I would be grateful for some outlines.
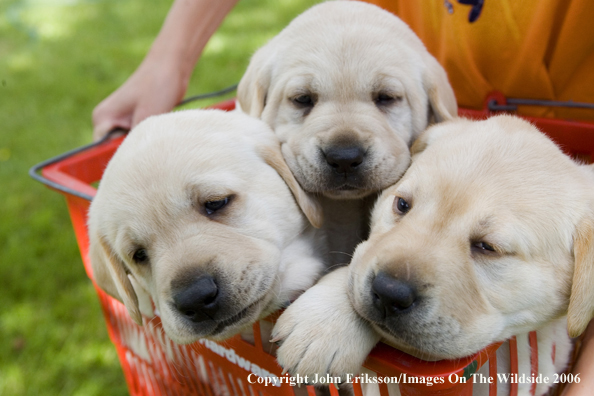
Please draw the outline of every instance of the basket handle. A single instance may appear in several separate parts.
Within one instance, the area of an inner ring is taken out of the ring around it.
[[[57,183],[45,177],[39,172],[44,168],[80,153],[96,147],[112,139],[116,134],[123,133],[128,133],[128,130],[117,127],[108,132],[105,136],[98,141],[76,148],[41,162],[31,167],[28,172],[29,176],[35,180],[40,182],[45,185],[59,191],[90,201],[92,201],[92,197],[89,195],[75,190]]]

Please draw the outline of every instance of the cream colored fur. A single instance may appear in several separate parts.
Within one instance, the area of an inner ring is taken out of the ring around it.
[[[420,40],[407,25],[394,15],[375,6],[357,1],[330,1],[315,6],[294,19],[283,31],[255,53],[238,87],[238,104],[243,111],[268,123],[281,141],[283,155],[296,178],[306,191],[323,195],[322,203],[326,219],[325,226],[334,263],[347,263],[356,244],[366,237],[368,230],[368,214],[376,193],[396,182],[410,163],[409,146],[429,124],[450,119],[457,114],[456,101],[444,70],[428,52]],[[365,158],[355,174],[348,177],[337,176],[326,161],[326,151],[340,145],[358,146],[365,150]],[[314,104],[305,108],[294,100],[303,96],[309,96]],[[379,95],[386,95],[394,100],[384,104],[378,102]]]
[[[132,318],[142,324],[141,310],[150,318],[152,314],[151,299],[159,313],[166,333],[176,343],[189,343],[201,338],[224,339],[235,334],[261,317],[279,308],[311,286],[324,269],[317,244],[316,230],[309,224],[321,225],[321,214],[318,204],[302,191],[283,160],[278,141],[267,124],[238,112],[204,111],[191,110],[151,117],[137,126],[124,141],[108,165],[89,212],[90,252],[95,282],[109,294],[125,304]],[[201,274],[216,275],[219,289],[224,294],[225,306],[210,321],[196,325],[185,319],[174,306],[172,292],[176,280],[190,281]],[[231,200],[224,208],[212,214],[205,212],[205,202],[220,200],[227,197]],[[145,262],[134,262],[133,255],[140,249],[145,249],[149,259]],[[226,323],[243,311],[238,320]]]
[[[511,116],[498,116],[485,121],[456,120],[430,127],[414,145],[412,165],[400,181],[382,194],[374,209],[370,238],[358,246],[351,264],[307,291],[281,316],[272,334],[283,343],[278,352],[279,363],[293,373],[338,375],[357,371],[371,347],[379,338],[406,352],[426,360],[453,359],[472,354],[492,343],[517,335],[521,374],[529,374],[527,332],[538,330],[540,372],[549,377],[565,368],[571,348],[569,337],[581,334],[593,315],[594,187],[592,167],[576,164],[543,134],[527,122]],[[414,285],[417,293],[416,305],[407,312],[388,317],[373,308],[372,280],[381,272]],[[497,357],[501,372],[509,372],[509,358],[501,348]],[[401,197],[410,204],[410,210],[402,215],[395,205]],[[550,359],[553,339],[557,349],[555,365]],[[545,394],[549,385],[538,385],[537,395]],[[520,395],[528,395],[529,385],[520,385]],[[483,250],[480,243],[489,243],[496,251]],[[506,384],[501,384],[498,394],[505,394]],[[319,310],[327,315],[311,315]]]

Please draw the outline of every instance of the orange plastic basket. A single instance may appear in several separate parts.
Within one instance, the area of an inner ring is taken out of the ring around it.
[[[250,383],[247,378],[251,374],[261,377],[281,376],[282,370],[273,355],[264,351],[259,322],[253,326],[254,345],[237,336],[225,342],[202,341],[191,345],[182,346],[175,344],[165,336],[158,318],[146,319],[143,327],[138,326],[130,319],[124,306],[106,294],[95,285],[102,307],[110,337],[116,348],[131,395],[314,395],[315,391],[312,386],[295,387],[284,383],[279,386]],[[86,271],[92,281],[93,276],[88,254],[87,213],[91,199],[96,191],[91,184],[100,180],[106,165],[124,138],[118,137],[44,162],[32,168],[30,175],[65,195],[69,211]],[[500,344],[490,346],[473,356],[454,361],[424,362],[383,344],[377,345],[363,365],[380,376],[443,377],[445,381],[427,386],[424,382],[399,384],[402,396],[427,395],[472,395],[472,380],[465,383],[448,381],[450,375],[466,379],[488,361],[490,377],[496,375],[496,351]],[[594,156],[594,123],[540,118],[527,118],[559,144],[568,153],[589,163]],[[460,115],[471,118],[484,118],[495,113],[489,110],[489,104],[506,105],[506,100],[502,95],[495,93],[486,98],[484,111],[461,109]],[[517,358],[515,338],[508,341],[513,372],[517,372]],[[213,107],[225,110],[234,109],[234,101],[230,100]],[[530,333],[531,349],[536,350],[536,333]],[[363,395],[360,384],[353,384],[355,396]],[[538,372],[536,353],[532,358],[532,372]],[[387,385],[379,385],[381,396],[388,396]],[[493,396],[497,391],[497,383],[490,385],[489,394]],[[517,384],[511,384],[511,396],[517,395]],[[338,391],[331,385],[330,394],[338,396]],[[43,178],[36,174],[41,169]]]

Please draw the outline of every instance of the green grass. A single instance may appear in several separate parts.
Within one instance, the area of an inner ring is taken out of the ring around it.
[[[62,0],[0,0],[0,395],[125,395],[127,390],[114,348],[109,341],[98,302],[90,282],[85,275],[64,200],[60,195],[29,179],[26,172],[32,164],[91,141],[92,130],[90,114],[95,105],[124,82],[140,62],[157,33],[171,2],[150,2],[139,0],[76,1]],[[187,95],[213,91],[239,81],[252,52],[280,30],[296,15],[317,1],[305,0],[276,1],[269,0],[243,0],[232,12],[208,45],[196,69]]]

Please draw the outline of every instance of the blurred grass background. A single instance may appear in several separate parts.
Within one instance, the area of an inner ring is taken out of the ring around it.
[[[114,347],[109,341],[98,302],[90,282],[85,275],[63,197],[28,178],[27,171],[33,164],[91,141],[91,114],[93,107],[126,80],[142,60],[158,31],[170,6],[171,1],[110,0],[0,0],[0,395],[126,395],[127,390]],[[292,18],[318,1],[312,0],[241,0],[209,43],[198,64],[188,90],[188,95],[214,91],[239,81],[253,51],[282,29]]]

